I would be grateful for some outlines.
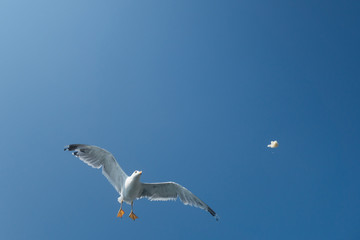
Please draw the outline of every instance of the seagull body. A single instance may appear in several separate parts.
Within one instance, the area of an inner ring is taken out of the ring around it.
[[[218,216],[209,206],[184,187],[174,182],[150,183],[142,183],[140,180],[140,176],[142,175],[142,171],[135,171],[129,176],[123,171],[111,153],[106,150],[96,146],[81,144],[73,144],[66,146],[64,150],[74,151],[73,155],[77,157],[90,166],[94,168],[98,168],[102,167],[102,173],[114,187],[120,196],[118,200],[121,205],[120,209],[117,215],[118,217],[122,217],[124,213],[122,206],[123,202],[131,205],[131,214],[128,216],[134,220],[138,218],[133,212],[133,204],[134,200],[142,198],[147,198],[152,201],[159,201],[176,200],[178,196],[184,204],[197,207],[207,211],[218,220]]]
[[[129,204],[139,197],[141,193],[141,187],[140,176],[142,172],[139,172],[139,174],[135,174],[138,172],[134,172],[136,173],[126,179],[124,187],[122,192],[121,193],[121,197],[119,197],[119,202],[124,201]]]

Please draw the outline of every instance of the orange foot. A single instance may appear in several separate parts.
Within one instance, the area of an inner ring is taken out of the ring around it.
[[[135,221],[135,219],[139,218],[133,213],[133,211],[131,211],[131,214],[130,212],[129,217]]]
[[[125,213],[123,209],[121,207],[117,215],[118,218],[119,216],[121,219],[124,214]]]

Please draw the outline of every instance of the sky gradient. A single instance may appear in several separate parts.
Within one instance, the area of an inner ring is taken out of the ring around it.
[[[0,239],[196,239],[360,239],[360,234],[360,167],[358,148],[360,141],[360,67],[360,3],[356,1],[102,1],[26,1],[2,0],[0,4],[0,123],[1,164],[0,171]],[[131,206],[125,205],[126,216],[122,219],[115,218],[119,208],[118,195],[99,170],[93,169],[64,151],[62,147],[73,142],[100,146],[112,152],[125,172],[129,174],[136,170],[143,170],[141,180],[145,182],[174,181],[186,187],[216,211],[220,217],[219,223],[207,212],[175,202],[152,202],[142,199],[135,202],[134,211],[139,218],[135,222],[127,217]],[[272,139],[279,141],[279,149],[270,149],[266,147]]]

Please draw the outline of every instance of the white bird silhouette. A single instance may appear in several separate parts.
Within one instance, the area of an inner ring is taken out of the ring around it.
[[[271,144],[267,145],[267,147],[272,148],[277,148],[279,145],[277,141],[275,140],[276,141],[271,141]]]
[[[131,205],[131,211],[129,217],[134,220],[138,217],[133,212],[133,201],[140,198],[147,198],[150,200],[157,200],[161,201],[172,200],[176,200],[178,196],[184,204],[197,207],[207,211],[218,220],[218,215],[205,203],[183,186],[174,182],[150,183],[144,183],[140,182],[140,178],[142,171],[135,170],[130,176],[126,175],[117,162],[112,154],[106,150],[96,146],[81,144],[73,144],[66,146],[64,150],[74,151],[73,155],[94,168],[98,168],[102,167],[102,172],[103,174],[113,186],[120,195],[118,200],[121,205],[120,209],[116,217],[121,217],[125,214],[122,208],[123,201]]]

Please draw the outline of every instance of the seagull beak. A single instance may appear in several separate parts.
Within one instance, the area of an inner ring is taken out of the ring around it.
[[[139,171],[139,175],[142,175],[142,171]]]

